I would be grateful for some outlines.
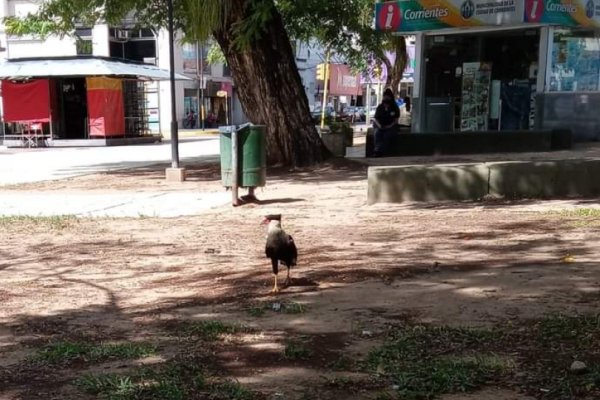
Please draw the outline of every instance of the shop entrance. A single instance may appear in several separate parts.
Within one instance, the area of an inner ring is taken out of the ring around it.
[[[468,34],[458,34],[434,36],[427,36],[425,44],[425,131],[475,131],[498,130],[527,130],[533,128],[535,108],[535,94],[539,48],[539,29],[533,29]]]
[[[88,126],[88,114],[87,101],[86,82],[84,78],[66,78],[58,80],[59,100],[61,114],[58,122],[59,128],[59,138],[64,139],[83,139],[87,138]]]

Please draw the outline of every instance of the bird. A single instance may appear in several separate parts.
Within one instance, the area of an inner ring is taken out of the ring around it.
[[[297,264],[297,248],[292,236],[289,235],[282,229],[281,222],[282,215],[278,214],[273,215],[268,215],[264,217],[263,224],[268,225],[265,252],[267,258],[271,259],[274,279],[274,286],[270,293],[279,293],[278,278],[279,266],[280,262],[287,267],[287,278],[284,284],[287,286],[291,283],[290,276],[290,269]]]

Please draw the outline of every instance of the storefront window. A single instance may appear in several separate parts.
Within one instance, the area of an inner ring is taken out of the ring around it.
[[[186,43],[182,45],[183,60],[183,64],[184,72],[191,74],[196,74],[200,63],[203,66],[204,74],[211,75],[211,67],[207,60],[209,48],[209,45],[200,46],[200,45]],[[200,62],[198,60],[198,56],[201,52],[202,54]]]
[[[563,29],[555,30],[552,53],[552,68],[550,80],[550,91],[564,91],[568,92],[583,91],[596,91],[600,90],[600,36],[597,32],[591,31]]]

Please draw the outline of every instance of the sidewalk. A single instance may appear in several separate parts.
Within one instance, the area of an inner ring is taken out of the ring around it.
[[[196,215],[213,208],[226,205],[231,199],[231,195],[225,192],[213,193],[201,193],[189,192],[146,192],[142,193],[128,192],[99,193],[71,192],[21,192],[3,193],[0,197],[0,216],[29,216],[36,217],[65,216],[90,217],[152,217],[167,218]]]
[[[169,163],[171,158],[171,149],[169,141],[160,144],[138,145],[111,147],[80,147],[53,149],[44,148],[34,149],[10,149],[6,151],[0,151],[0,186],[57,180],[79,176],[118,170],[137,168],[154,165]],[[219,142],[218,137],[185,139],[180,142],[179,149],[181,164],[218,160],[219,152]]]

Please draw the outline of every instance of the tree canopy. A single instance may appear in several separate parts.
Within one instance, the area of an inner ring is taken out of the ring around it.
[[[404,37],[391,35],[391,33],[374,31],[373,23],[375,8],[375,0],[279,0],[277,3],[285,20],[287,29],[292,37],[307,41],[315,38],[326,48],[343,57],[354,70],[365,73],[371,73],[375,66],[386,65],[388,73],[388,80],[387,85],[396,90],[407,64],[408,58]],[[389,52],[396,55],[394,64],[388,57]]]
[[[394,86],[394,78],[399,81],[408,61],[404,38],[373,30],[373,19],[375,4],[374,0],[275,0],[275,5],[282,16],[287,30],[292,38],[308,42],[315,39],[322,45],[345,59],[354,70],[361,72],[371,72],[374,66],[386,65],[388,72],[388,85]],[[52,0],[43,3],[39,12],[24,19],[9,17],[5,22],[9,33],[18,35],[31,34],[46,36],[52,34],[72,34],[77,26],[91,26],[100,21],[118,25],[126,18],[141,26],[165,27],[167,23],[164,0]],[[222,25],[231,0],[174,0],[176,26],[183,34],[182,40],[190,42],[205,41]],[[252,9],[251,17],[236,27],[239,46],[249,46],[261,33],[264,25],[271,15],[273,0],[249,0],[249,5]],[[221,62],[226,61],[216,49],[211,49],[211,62]],[[396,53],[396,63],[392,65],[387,53]]]

